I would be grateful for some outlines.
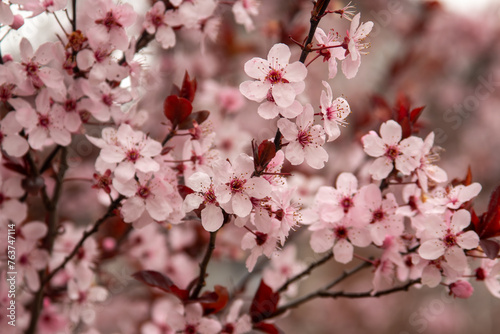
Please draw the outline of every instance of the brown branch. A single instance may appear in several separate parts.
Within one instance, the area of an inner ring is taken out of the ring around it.
[[[333,257],[333,252],[331,251],[324,256],[320,259],[312,263],[305,269],[301,272],[294,276],[288,279],[277,291],[279,293],[286,291],[289,285],[299,280],[305,276],[309,275],[312,271],[315,268],[321,265],[326,262]]]
[[[206,252],[202,261],[200,264],[200,274],[195,288],[190,298],[192,299],[196,299],[201,291],[201,289],[206,285],[205,280],[207,269],[208,264],[211,258],[213,251],[215,248],[215,244],[217,231],[213,231],[215,232],[210,232],[210,240]]]

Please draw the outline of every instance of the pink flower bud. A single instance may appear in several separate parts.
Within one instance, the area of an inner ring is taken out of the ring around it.
[[[13,57],[9,54],[5,54],[7,55],[3,55],[2,58],[3,63],[6,63],[13,60]]]
[[[18,15],[14,15],[14,19],[12,24],[10,25],[13,29],[17,30],[24,25],[24,19],[21,15],[17,14]]]
[[[470,297],[472,294],[474,290],[470,283],[466,281],[459,280],[449,285],[450,291],[450,295],[452,295],[455,297],[466,299]]]

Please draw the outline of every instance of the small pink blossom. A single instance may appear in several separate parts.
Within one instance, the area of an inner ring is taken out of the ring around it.
[[[434,132],[431,132],[426,138],[422,147],[420,162],[420,166],[416,170],[418,178],[419,183],[422,188],[424,192],[428,193],[428,179],[438,183],[446,182],[448,177],[446,172],[439,167],[433,164],[435,161],[439,160],[439,156],[437,152],[436,154],[433,149],[434,137],[435,137]]]
[[[9,112],[0,122],[0,144],[2,149],[9,155],[15,157],[20,157],[24,155],[28,151],[29,147],[28,143],[25,138],[19,135],[19,133],[23,128],[21,124],[16,120],[16,112]]]
[[[350,30],[345,38],[344,44],[347,44],[346,52],[346,57],[342,63],[342,69],[345,76],[349,79],[353,78],[357,73],[361,63],[361,50],[367,49],[368,44],[363,42],[372,29],[374,24],[370,21],[367,22],[360,25],[360,12],[352,19]]]
[[[333,30],[329,31],[328,36],[321,28],[317,28],[314,36],[318,42],[318,47],[322,48],[316,52],[323,57],[323,62],[328,61],[328,71],[329,73],[328,78],[331,79],[335,77],[337,73],[337,59],[341,60],[345,59],[345,51],[341,46],[341,42],[337,40],[337,35],[333,33]]]
[[[246,74],[259,81],[245,81],[240,86],[241,93],[250,100],[260,102],[265,99],[270,102],[275,102],[279,107],[286,108],[293,104],[296,96],[304,90],[305,86],[304,80],[307,74],[307,70],[304,64],[299,61],[289,64],[291,53],[289,47],[284,44],[275,44],[269,52],[267,60],[260,58],[254,58],[246,62],[244,67]]]
[[[185,306],[184,311],[184,315],[174,312],[170,314],[168,322],[176,333],[183,333],[188,334],[192,333],[209,334],[215,334],[220,332],[222,328],[220,322],[214,319],[203,317],[203,311],[202,306],[198,303],[193,303]]]
[[[420,245],[418,252],[422,258],[429,260],[437,259],[443,255],[447,262],[457,270],[462,270],[466,268],[467,264],[467,260],[463,250],[473,249],[477,247],[479,243],[479,236],[473,231],[463,231],[466,227],[470,225],[471,219],[470,213],[463,209],[454,213],[449,224],[445,221],[441,221],[440,224],[431,224],[427,227],[428,239]]]
[[[237,0],[232,7],[232,11],[234,15],[236,23],[244,25],[247,32],[253,31],[255,28],[251,16],[257,16],[259,13],[258,8],[260,4],[257,0]]]
[[[321,111],[323,115],[325,133],[328,135],[328,142],[332,141],[340,136],[340,130],[339,126],[344,126],[348,123],[344,120],[351,113],[350,107],[348,103],[344,98],[340,97],[333,99],[332,91],[330,85],[325,81],[322,82],[327,91],[322,91],[320,101]]]
[[[285,157],[294,165],[300,165],[305,159],[308,165],[316,169],[320,169],[324,167],[325,162],[328,161],[328,154],[322,146],[325,143],[324,132],[320,125],[314,125],[314,111],[311,105],[309,104],[304,107],[303,113],[298,116],[295,124],[286,119],[282,119],[278,120],[278,126],[283,136],[288,142],[285,148]]]
[[[420,165],[419,159],[419,155],[423,145],[422,139],[414,136],[401,140],[402,136],[402,128],[397,122],[390,120],[381,125],[380,130],[381,138],[373,131],[362,137],[364,151],[370,156],[378,158],[372,164],[370,168],[370,173],[375,180],[380,180],[386,178],[393,169],[395,164],[396,169],[405,175],[409,175],[413,171]]]
[[[459,298],[466,299],[470,298],[472,296],[474,289],[469,282],[461,280],[457,280],[459,281],[454,282],[449,285],[450,293],[450,295],[452,295]]]
[[[176,24],[175,20],[172,22],[172,16],[174,12],[170,10],[166,11],[165,4],[161,1],[157,1],[153,6],[146,14],[146,18],[143,24],[143,26],[149,34],[155,34],[155,39],[166,49],[174,46],[176,42],[175,34],[171,26]]]

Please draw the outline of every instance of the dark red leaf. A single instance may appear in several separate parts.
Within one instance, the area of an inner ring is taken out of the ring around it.
[[[280,297],[279,293],[275,293],[269,286],[268,287],[262,279],[260,285],[255,295],[250,308],[250,314],[253,323],[258,323],[262,320],[266,318],[275,312]]]
[[[156,271],[146,270],[137,272],[132,275],[135,279],[144,283],[152,287],[158,288],[168,293],[172,293],[182,300],[187,300],[189,297],[189,291],[178,288],[172,281],[172,280],[165,275]]]
[[[170,95],[165,99],[164,106],[164,114],[171,122],[174,129],[188,118],[192,111],[192,106],[190,101],[184,98],[174,95]]]
[[[283,332],[279,329],[273,324],[261,322],[258,323],[253,325],[253,328],[262,332],[270,334],[279,334]]]
[[[410,119],[411,123],[415,123],[418,119],[422,113],[425,107],[426,106],[421,106],[423,107],[418,107],[413,109],[410,113]]]
[[[500,236],[500,186],[495,189],[496,190],[492,193],[488,207],[488,211],[482,215],[479,219],[474,219],[475,214],[474,213],[472,221],[474,225],[474,229],[481,239],[486,239],[494,237]]]
[[[276,147],[273,142],[268,140],[265,140],[256,148],[253,141],[252,143],[254,162],[254,167],[256,172],[259,173],[265,170],[270,161],[275,157],[276,153]]]
[[[190,188],[184,185],[177,185],[178,191],[182,198],[185,199],[185,197],[189,194],[193,193],[194,191]]]
[[[214,285],[214,292],[205,292],[201,297],[200,302],[203,308],[204,314],[205,315],[213,314],[217,313],[221,310],[227,305],[229,298],[229,294],[228,290],[224,287],[219,285]]]
[[[491,240],[480,240],[479,244],[487,257],[493,260],[496,259],[500,250],[500,245],[497,241],[493,240],[489,239]]]
[[[23,175],[28,175],[28,174],[26,170],[22,165],[6,161],[6,162],[3,163],[4,167],[10,170],[20,174]]]
[[[189,117],[180,124],[178,128],[182,130],[190,129],[194,127],[193,121],[194,121],[198,124],[202,124],[209,116],[210,112],[206,110],[201,110],[203,111],[197,111],[190,114]]]
[[[197,83],[195,78],[191,80],[187,71],[186,70],[182,86],[180,90],[179,96],[193,102],[195,95],[195,94],[197,87]]]

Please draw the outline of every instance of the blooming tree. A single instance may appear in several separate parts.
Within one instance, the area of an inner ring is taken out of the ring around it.
[[[400,96],[396,108],[384,118],[364,126],[355,119],[356,107],[334,82],[348,78],[353,83],[364,63],[374,22],[362,20],[354,5],[337,8],[327,0],[304,3],[311,25],[280,40],[274,39],[267,51],[246,47],[237,34],[257,34],[266,30],[271,36],[273,27],[258,28],[260,12],[269,14],[266,1],[166,0],[115,2],[111,0],[59,1],[15,0],[0,2],[0,25],[6,32],[20,28],[34,17],[43,16],[58,23],[58,33],[38,45],[26,35],[19,42],[19,56],[4,53],[0,61],[0,119],[1,171],[0,184],[1,310],[15,310],[0,318],[1,333],[15,329],[25,333],[249,333],[253,331],[279,333],[291,310],[319,298],[370,298],[423,287],[439,288],[458,298],[470,298],[474,290],[470,281],[482,282],[495,298],[500,296],[499,283],[500,187],[494,190],[485,213],[478,215],[472,201],[483,189],[468,170],[467,178],[450,180],[447,171],[437,164],[440,150],[434,144],[437,134],[421,123],[422,108],[410,108],[409,102]],[[340,276],[328,277],[328,284],[300,297],[301,283],[318,267],[328,264],[344,270]],[[244,263],[244,278],[228,282],[212,264]],[[336,152],[352,118],[358,135],[351,152],[343,155]],[[106,317],[106,302],[136,314],[118,324]],[[359,272],[364,272],[365,291],[339,286]],[[346,160],[332,187],[328,166]],[[324,23],[335,21],[336,26],[345,25],[345,35]],[[360,157],[352,169],[348,162],[356,152]],[[82,144],[90,151],[77,157]],[[339,62],[345,78],[336,75]],[[216,59],[225,52],[228,60]]]

